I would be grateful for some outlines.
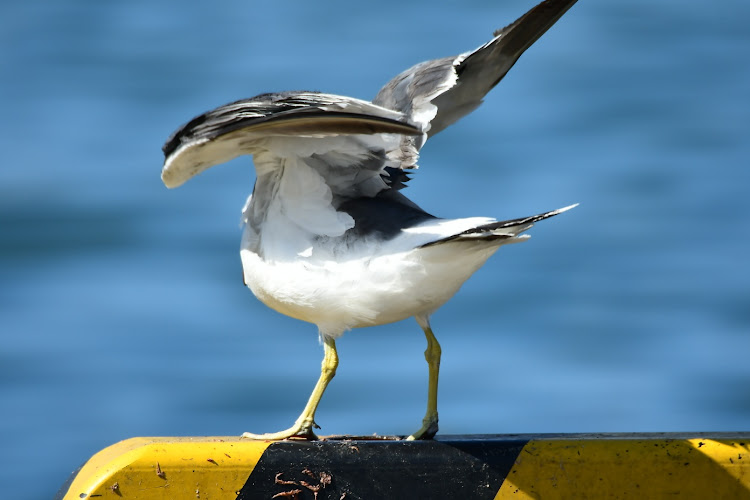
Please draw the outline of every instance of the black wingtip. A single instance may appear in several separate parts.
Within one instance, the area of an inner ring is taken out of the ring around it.
[[[207,112],[194,118],[181,126],[169,136],[162,147],[162,150],[166,159],[184,143],[183,138],[187,137],[188,132],[206,121],[207,117]]]

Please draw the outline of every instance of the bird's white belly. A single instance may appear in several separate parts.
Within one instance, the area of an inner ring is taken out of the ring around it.
[[[245,283],[263,303],[275,310],[289,316],[316,324],[323,335],[338,337],[348,329],[390,323],[413,316],[430,314],[452,297],[460,287],[486,260],[498,246],[467,245],[458,252],[447,250],[454,245],[442,245],[397,253],[339,261],[300,258],[288,261],[267,262],[250,249],[241,249]]]

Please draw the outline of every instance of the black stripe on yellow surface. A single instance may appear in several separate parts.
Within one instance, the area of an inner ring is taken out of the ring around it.
[[[277,442],[268,447],[240,492],[238,500],[263,498],[336,499],[442,499],[493,499],[527,441],[523,438],[488,436],[455,436],[430,441],[378,440],[328,440],[312,442]]]
[[[230,437],[156,438],[134,438],[113,445],[92,456],[59,491],[57,500],[87,499],[234,499],[279,498],[352,500],[378,498],[431,499],[615,499],[619,498],[750,499],[750,432],[741,433],[645,434],[600,434],[445,436],[432,441],[353,439],[329,439],[315,442],[297,441],[269,442]]]

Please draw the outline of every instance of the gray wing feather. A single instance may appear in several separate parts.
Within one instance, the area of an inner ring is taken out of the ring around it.
[[[363,134],[384,133],[421,134],[420,130],[399,120],[402,116],[373,106],[366,102],[328,94],[305,92],[285,92],[272,94],[262,94],[258,96],[233,102],[198,116],[182,126],[169,137],[162,148],[167,157],[182,145],[197,141],[214,139],[219,136],[243,129],[247,132],[258,131],[288,135],[300,135],[304,133],[359,133]]]
[[[481,104],[483,98],[507,73],[524,52],[550,28],[577,0],[546,0],[533,8],[513,23],[495,32],[492,40],[472,52],[462,54],[458,56],[439,59],[418,64],[395,77],[383,87],[372,102],[402,112],[417,122],[429,121],[428,135],[432,136],[472,111]]]
[[[191,177],[211,166],[228,161],[243,154],[255,154],[261,141],[271,136],[282,137],[322,137],[382,134],[396,134],[406,136],[422,136],[421,128],[407,122],[403,113],[378,106],[368,102],[346,97],[312,92],[283,92],[271,94],[262,94],[253,98],[230,103],[198,116],[181,127],[169,137],[163,147],[165,161],[162,173],[162,179],[168,187],[176,187]],[[407,155],[410,151],[402,151],[401,156]]]

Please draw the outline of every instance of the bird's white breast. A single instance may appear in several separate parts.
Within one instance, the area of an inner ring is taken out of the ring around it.
[[[410,241],[415,237],[406,233],[390,241],[362,243],[353,248],[340,241],[328,240],[313,247],[309,254],[290,257],[289,253],[279,259],[262,256],[254,250],[252,245],[244,244],[241,253],[245,283],[264,304],[283,314],[316,324],[322,334],[337,337],[348,329],[390,323],[421,314],[430,314],[452,297],[460,287],[496,250],[499,245],[457,243],[417,249]]]

